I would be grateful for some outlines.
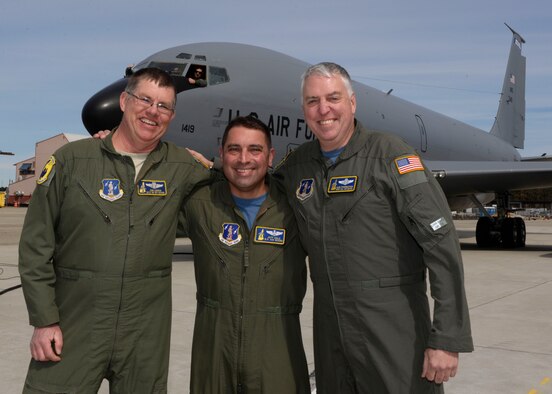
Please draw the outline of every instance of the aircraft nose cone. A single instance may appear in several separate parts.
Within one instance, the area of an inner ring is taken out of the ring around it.
[[[122,78],[109,85],[92,96],[84,105],[82,111],[82,120],[84,125],[88,132],[92,135],[101,130],[110,130],[119,124],[122,118],[122,111],[120,110],[119,99],[120,95],[126,87],[127,83],[127,78]]]

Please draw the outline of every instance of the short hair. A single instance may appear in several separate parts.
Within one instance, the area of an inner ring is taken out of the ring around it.
[[[306,79],[311,76],[316,75],[325,77],[330,78],[335,75],[341,76],[349,96],[353,95],[354,91],[352,87],[352,82],[349,74],[346,69],[339,65],[335,63],[329,62],[322,62],[308,67],[301,77],[301,92],[303,92],[304,86]]]
[[[229,131],[235,127],[241,126],[245,128],[251,129],[258,130],[264,133],[267,143],[269,149],[272,148],[271,139],[271,134],[270,130],[267,125],[257,118],[251,115],[246,116],[239,116],[232,119],[227,125],[224,132],[222,139],[222,145],[223,149],[227,140]]]
[[[173,78],[165,71],[161,69],[154,67],[146,67],[148,68],[143,68],[133,73],[129,78],[126,88],[127,91],[134,92],[140,81],[145,80],[150,81],[156,83],[159,87],[168,88],[172,89],[174,93],[174,104],[176,104],[176,87]]]

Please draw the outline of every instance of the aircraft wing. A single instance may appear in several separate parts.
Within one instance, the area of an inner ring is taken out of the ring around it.
[[[552,187],[552,162],[491,161],[440,161],[424,160],[425,165],[434,173],[444,191],[447,196],[462,195],[478,193],[484,193],[503,192],[516,190],[533,189]]]
[[[521,161],[552,161],[552,156],[551,156],[547,154],[543,154],[539,156],[525,157],[521,157]]]

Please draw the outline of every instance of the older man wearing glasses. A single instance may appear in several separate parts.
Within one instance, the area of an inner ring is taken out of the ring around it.
[[[86,139],[63,146],[51,157],[41,174],[27,213],[21,239],[19,267],[31,325],[35,327],[30,346],[32,356],[24,388],[24,393],[97,393],[103,379],[109,379],[111,393],[167,393],[167,384],[171,315],[171,266],[177,218],[182,202],[196,186],[210,179],[209,171],[195,161],[185,150],[161,141],[174,114],[176,95],[173,83],[169,75],[159,69],[145,68],[133,74],[120,98],[120,105],[124,115],[117,130],[104,140]]]

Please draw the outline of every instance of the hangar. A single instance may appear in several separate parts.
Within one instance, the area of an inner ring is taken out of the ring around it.
[[[89,136],[76,134],[61,133],[47,139],[40,141],[35,144],[35,156],[19,162],[15,164],[16,180],[8,185],[8,189],[6,197],[6,205],[20,206],[21,205],[27,205],[31,197],[35,187],[37,178],[40,176],[40,172],[46,163],[49,157],[59,148],[67,143],[85,138],[90,138]]]

